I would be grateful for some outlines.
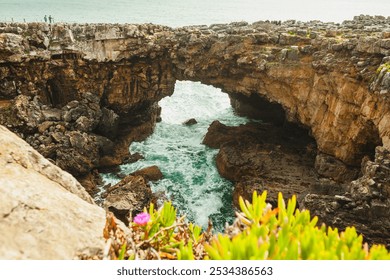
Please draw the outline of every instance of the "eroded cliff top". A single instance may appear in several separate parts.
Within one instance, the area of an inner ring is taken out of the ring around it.
[[[378,16],[362,16],[357,16],[352,20],[347,20],[340,24],[336,23],[316,21],[304,22],[292,20],[286,21],[260,21],[250,24],[246,22],[234,22],[226,24],[220,24],[189,26],[177,28],[151,24],[93,24],[59,23],[52,24],[42,23],[0,23],[0,62],[28,60],[34,58],[41,58],[48,59],[54,53],[62,51],[80,51],[84,53],[85,58],[89,58],[101,60],[113,60],[124,59],[121,55],[103,56],[88,54],[90,50],[83,42],[90,41],[126,40],[127,46],[123,46],[122,50],[132,51],[131,55],[144,54],[144,49],[135,48],[136,45],[142,45],[150,51],[156,51],[166,48],[171,48],[184,40],[186,44],[200,42],[206,43],[210,40],[221,39],[228,37],[231,43],[241,40],[250,40],[254,43],[263,45],[272,44],[284,46],[291,45],[297,46],[310,45],[317,48],[341,51],[345,48],[349,50],[355,49],[360,52],[373,53],[388,56],[390,51],[390,17]],[[130,42],[133,47],[129,47]]]

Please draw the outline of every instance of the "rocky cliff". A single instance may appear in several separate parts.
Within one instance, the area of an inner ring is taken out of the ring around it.
[[[250,24],[243,22],[205,26],[193,26],[174,29],[155,25],[83,24],[64,24],[22,23],[0,24],[0,121],[25,139],[35,148],[58,165],[85,181],[94,180],[86,176],[94,169],[118,165],[128,157],[128,145],[131,141],[143,139],[151,132],[159,114],[158,100],[173,93],[175,80],[192,80],[222,88],[229,95],[236,110],[279,125],[287,121],[296,123],[307,130],[315,140],[318,150],[315,166],[318,175],[344,182],[355,177],[362,161],[386,167],[381,160],[375,159],[375,147],[380,146],[385,150],[390,150],[390,113],[388,99],[390,95],[390,18],[360,16],[340,24],[317,22],[273,22],[263,21]],[[388,181],[380,182],[382,204],[389,206]]]
[[[175,29],[152,25],[99,25],[57,24],[52,26],[44,24],[0,24],[0,67],[2,108],[17,97],[25,94],[27,100],[19,101],[40,107],[43,111],[29,116],[27,112],[16,112],[24,127],[20,131],[31,134],[36,133],[38,125],[46,121],[62,122],[78,131],[96,134],[105,137],[104,141],[117,142],[118,124],[122,128],[133,127],[149,121],[158,111],[156,103],[165,96],[172,94],[176,79],[196,80],[219,87],[229,94],[234,95],[237,107],[249,98],[258,99],[256,103],[279,103],[287,120],[293,121],[309,128],[321,152],[336,157],[348,165],[358,166],[364,155],[373,155],[375,146],[382,145],[386,148],[390,146],[387,99],[389,94],[389,64],[390,46],[389,19],[378,17],[373,18],[361,16],[341,24],[314,22],[304,23],[292,21],[280,23],[258,22],[250,25],[244,22],[221,25],[187,27]],[[68,102],[85,100],[90,92],[96,99],[95,112],[87,112],[87,108]],[[40,149],[48,143],[36,137],[30,142]],[[109,153],[101,149],[92,156],[103,158]],[[105,164],[101,162],[88,162],[86,169]],[[2,121],[13,127],[18,124]],[[28,106],[24,104],[22,110],[26,110]]]

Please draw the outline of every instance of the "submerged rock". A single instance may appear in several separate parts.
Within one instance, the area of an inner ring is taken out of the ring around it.
[[[198,123],[196,119],[192,118],[188,120],[183,123],[185,125],[190,126],[194,125]]]

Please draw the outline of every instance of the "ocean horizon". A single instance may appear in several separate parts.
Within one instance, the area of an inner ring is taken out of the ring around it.
[[[158,0],[114,0],[110,1],[100,0],[88,0],[82,1],[70,0],[66,1],[54,0],[20,0],[16,1],[6,0],[0,0],[0,21],[11,22],[43,22],[45,17],[51,16],[55,22],[84,23],[149,23],[160,24],[175,27],[190,25],[221,23],[226,23],[234,21],[244,21],[253,22],[261,20],[286,20],[293,19],[302,21],[319,20],[326,22],[340,22],[351,19],[355,16],[362,14],[390,16],[390,1],[384,0],[373,1],[361,0],[326,0],[315,1],[305,0],[292,1],[284,0],[277,1],[271,0],[249,0],[235,1],[231,0],[219,1],[197,0],[172,0],[168,1]]]

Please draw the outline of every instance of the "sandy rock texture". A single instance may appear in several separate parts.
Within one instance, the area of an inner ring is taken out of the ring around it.
[[[0,125],[0,255],[0,259],[74,259],[79,253],[97,254],[102,251],[104,246],[103,231],[106,215],[104,210],[93,203],[92,199],[80,184],[70,175],[51,163],[21,139],[4,127]]]

